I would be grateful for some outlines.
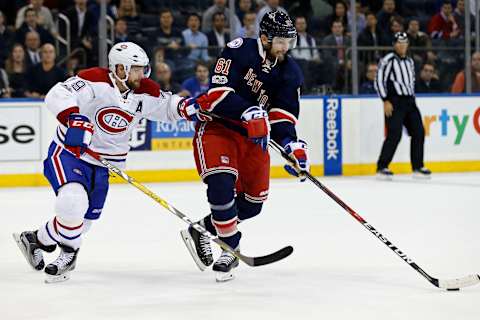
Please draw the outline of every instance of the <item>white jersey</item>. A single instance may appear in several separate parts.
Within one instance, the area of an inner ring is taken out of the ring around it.
[[[89,148],[98,153],[108,161],[114,161],[118,166],[123,167],[129,150],[129,139],[132,131],[142,118],[166,122],[172,122],[182,119],[177,111],[177,105],[182,98],[169,92],[162,92],[159,86],[152,79],[142,79],[140,87],[125,94],[121,94],[114,81],[108,69],[98,68],[92,68],[80,72],[77,76],[72,77],[61,83],[57,83],[48,93],[45,99],[47,107],[56,116],[60,123],[53,140],[63,148],[65,135],[67,129],[66,125],[69,113],[75,112],[87,116],[94,125],[94,131],[91,144]],[[98,161],[85,154],[80,158],[87,162],[98,165]]]

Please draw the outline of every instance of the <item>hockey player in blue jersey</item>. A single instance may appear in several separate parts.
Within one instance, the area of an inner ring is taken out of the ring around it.
[[[259,214],[268,195],[270,158],[267,148],[270,138],[281,144],[289,154],[296,159],[296,166],[286,166],[288,172],[305,180],[303,173],[309,170],[309,163],[307,155],[307,144],[298,138],[295,128],[299,113],[299,96],[303,78],[300,68],[286,52],[295,46],[297,33],[289,16],[283,12],[275,11],[266,14],[261,21],[259,39],[238,38],[228,43],[216,62],[211,79],[211,85],[207,95],[198,99],[199,104],[189,106],[182,110],[187,118],[198,120],[193,144],[197,170],[203,181],[207,186],[207,198],[212,212],[201,220],[200,224],[234,249],[239,250],[241,233],[237,228],[237,223],[251,218]],[[197,264],[202,270],[213,263],[213,258],[209,239],[192,228],[181,232],[184,241]],[[220,257],[213,265],[213,270],[217,272],[217,281],[226,281],[233,278],[232,269],[238,265],[238,259],[227,251],[223,251]],[[194,106],[199,108],[193,112]]]

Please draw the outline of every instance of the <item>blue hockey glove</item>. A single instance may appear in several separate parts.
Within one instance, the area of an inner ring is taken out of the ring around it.
[[[67,124],[68,128],[66,132],[64,144],[67,150],[71,151],[78,159],[83,154],[90,144],[94,130],[94,126],[86,116],[77,113],[73,113],[69,115]]]
[[[186,120],[191,121],[199,121],[203,122],[213,120],[210,116],[200,113],[206,108],[202,108],[202,103],[205,99],[203,94],[199,96],[194,98],[186,98],[181,100],[178,105],[177,108],[179,115]]]
[[[309,172],[310,168],[310,164],[308,158],[307,147],[307,143],[301,139],[296,141],[291,141],[285,144],[284,147],[285,152],[289,154],[291,158],[295,160],[295,165],[288,164],[284,166],[285,170],[290,174],[294,176],[299,177],[301,182],[304,182],[306,179],[305,172]]]
[[[248,138],[252,140],[255,144],[259,144],[265,152],[267,150],[268,146],[270,131],[270,126],[268,117],[268,113],[264,110],[257,106],[252,106],[247,109],[242,113],[241,118],[243,127],[247,130]]]

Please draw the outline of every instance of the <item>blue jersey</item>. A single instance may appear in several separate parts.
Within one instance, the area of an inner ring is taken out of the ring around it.
[[[210,111],[218,115],[232,119],[239,120],[244,110],[251,106],[260,106],[267,110],[272,128],[271,137],[280,144],[284,141],[297,138],[295,128],[299,113],[299,104],[300,88],[303,83],[303,76],[299,67],[293,59],[287,54],[282,62],[271,61],[267,58],[266,53],[259,39],[238,38],[228,43],[217,59],[210,82],[209,99],[212,103]]]

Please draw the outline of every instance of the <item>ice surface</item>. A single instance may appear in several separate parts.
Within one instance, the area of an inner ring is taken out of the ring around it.
[[[242,251],[249,255],[261,255],[290,244],[296,248],[292,256],[276,264],[255,268],[242,265],[236,271],[237,279],[229,283],[215,284],[212,271],[199,272],[185,248],[179,235],[184,223],[130,185],[112,185],[102,217],[85,237],[76,269],[68,282],[44,285],[44,275],[29,268],[13,240],[11,233],[36,228],[52,216],[54,193],[48,188],[0,189],[1,217],[0,232],[0,319],[80,319],[84,320],[111,319],[344,319],[352,320],[370,319],[443,319],[480,320],[480,286],[467,288],[459,292],[447,292],[436,289],[311,183],[300,184],[295,180],[272,180],[269,199],[261,215],[240,225],[243,234]],[[431,181],[413,181],[410,176],[397,176],[395,182],[382,182],[370,177],[319,178],[332,190],[432,276],[447,279],[480,272],[479,208],[480,173],[462,174],[436,174]],[[200,218],[208,211],[204,186],[198,182],[172,184],[149,184],[151,189],[193,218]],[[56,254],[47,256],[47,262],[55,258]]]

